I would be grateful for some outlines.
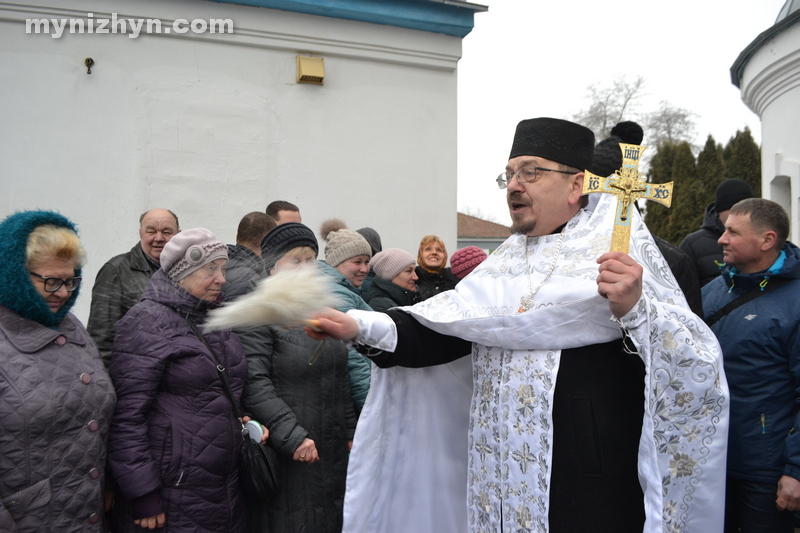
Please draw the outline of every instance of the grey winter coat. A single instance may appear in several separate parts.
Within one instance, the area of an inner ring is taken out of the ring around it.
[[[343,343],[330,339],[325,341],[322,352],[312,362],[311,358],[320,343],[310,338],[301,328],[287,330],[266,326],[241,332],[240,337],[247,355],[249,375],[242,401],[250,415],[270,429],[269,442],[279,453],[283,467],[280,490],[266,505],[268,527],[259,530],[271,533],[337,533],[341,531],[343,506],[348,458],[348,442],[354,438],[356,420],[348,379],[348,353]],[[291,456],[306,437],[313,440],[321,459],[313,464],[294,461]]]
[[[114,510],[114,533],[143,531],[132,523],[135,518],[145,518],[166,512],[166,532],[236,533],[245,530],[246,514],[239,484],[238,459],[242,441],[242,428],[225,393],[211,354],[193,332],[184,317],[188,317],[201,328],[207,309],[216,305],[197,298],[171,282],[161,269],[151,279],[140,303],[133,307],[118,324],[110,371],[118,396],[109,443],[109,466],[120,490]],[[241,343],[231,331],[217,331],[204,336],[226,369],[235,397],[241,396],[247,370]]]
[[[106,459],[105,443],[115,400],[113,387],[94,343],[80,322],[68,313],[55,330],[0,306],[0,532],[103,532],[103,487]]]
[[[159,267],[147,257],[138,242],[129,252],[115,256],[103,265],[97,275],[92,290],[92,298],[87,329],[97,345],[107,367],[110,363],[115,324],[135,305],[139,302],[150,278]]]

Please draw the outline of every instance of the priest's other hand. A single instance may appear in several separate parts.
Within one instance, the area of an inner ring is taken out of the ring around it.
[[[620,252],[609,252],[604,254],[597,259],[599,266],[597,280],[599,294],[608,300],[611,311],[616,318],[620,318],[629,312],[640,298],[642,293],[642,284],[643,268],[628,254]]]
[[[317,340],[321,340],[330,337],[336,340],[354,340],[358,333],[358,324],[353,318],[344,313],[330,308],[326,308],[313,316],[312,320],[304,328],[307,334],[311,337]]]
[[[778,510],[785,510],[794,511],[800,509],[800,481],[788,475],[784,475],[779,479],[777,493],[776,506]]]

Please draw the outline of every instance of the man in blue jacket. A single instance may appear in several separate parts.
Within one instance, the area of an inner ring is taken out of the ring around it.
[[[783,207],[766,199],[749,198],[732,206],[719,242],[723,248],[725,266],[721,275],[702,288],[705,318],[720,341],[731,396],[726,505],[726,531],[788,533],[793,531],[792,511],[800,509],[800,441],[798,413],[800,396],[800,250],[788,241],[789,219]]]

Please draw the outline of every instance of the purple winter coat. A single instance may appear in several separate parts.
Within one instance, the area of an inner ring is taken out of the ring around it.
[[[170,281],[161,269],[151,279],[140,302],[117,323],[110,372],[118,397],[108,444],[109,467],[119,486],[119,492],[114,509],[114,532],[142,531],[132,520],[166,512],[165,532],[239,532],[245,530],[246,514],[239,483],[238,460],[242,439],[241,426],[224,391],[211,354],[192,331],[184,316],[201,326],[208,309],[217,305],[199,299]],[[234,395],[240,397],[247,374],[247,366],[241,343],[229,330],[204,334],[221,364],[226,368]]]

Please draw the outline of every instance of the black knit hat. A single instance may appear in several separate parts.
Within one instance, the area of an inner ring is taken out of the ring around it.
[[[639,145],[643,138],[643,130],[637,123],[629,121],[618,123],[611,131],[609,137],[598,143],[594,150],[594,157],[590,168],[591,172],[600,176],[606,177],[612,174],[622,166],[622,153],[619,144],[622,143]]]
[[[309,247],[313,249],[316,257],[319,251],[317,239],[312,230],[301,223],[289,222],[277,226],[268,232],[263,238],[260,244],[265,271],[269,271],[283,255],[295,248],[302,247]]]
[[[729,210],[733,205],[740,201],[754,196],[750,184],[740,179],[727,179],[720,184],[716,189],[715,208],[717,215],[721,212]]]
[[[591,166],[594,147],[594,133],[586,127],[565,120],[550,118],[536,118],[521,121],[517,126],[509,158],[510,159],[520,156],[537,156],[583,170]]]

